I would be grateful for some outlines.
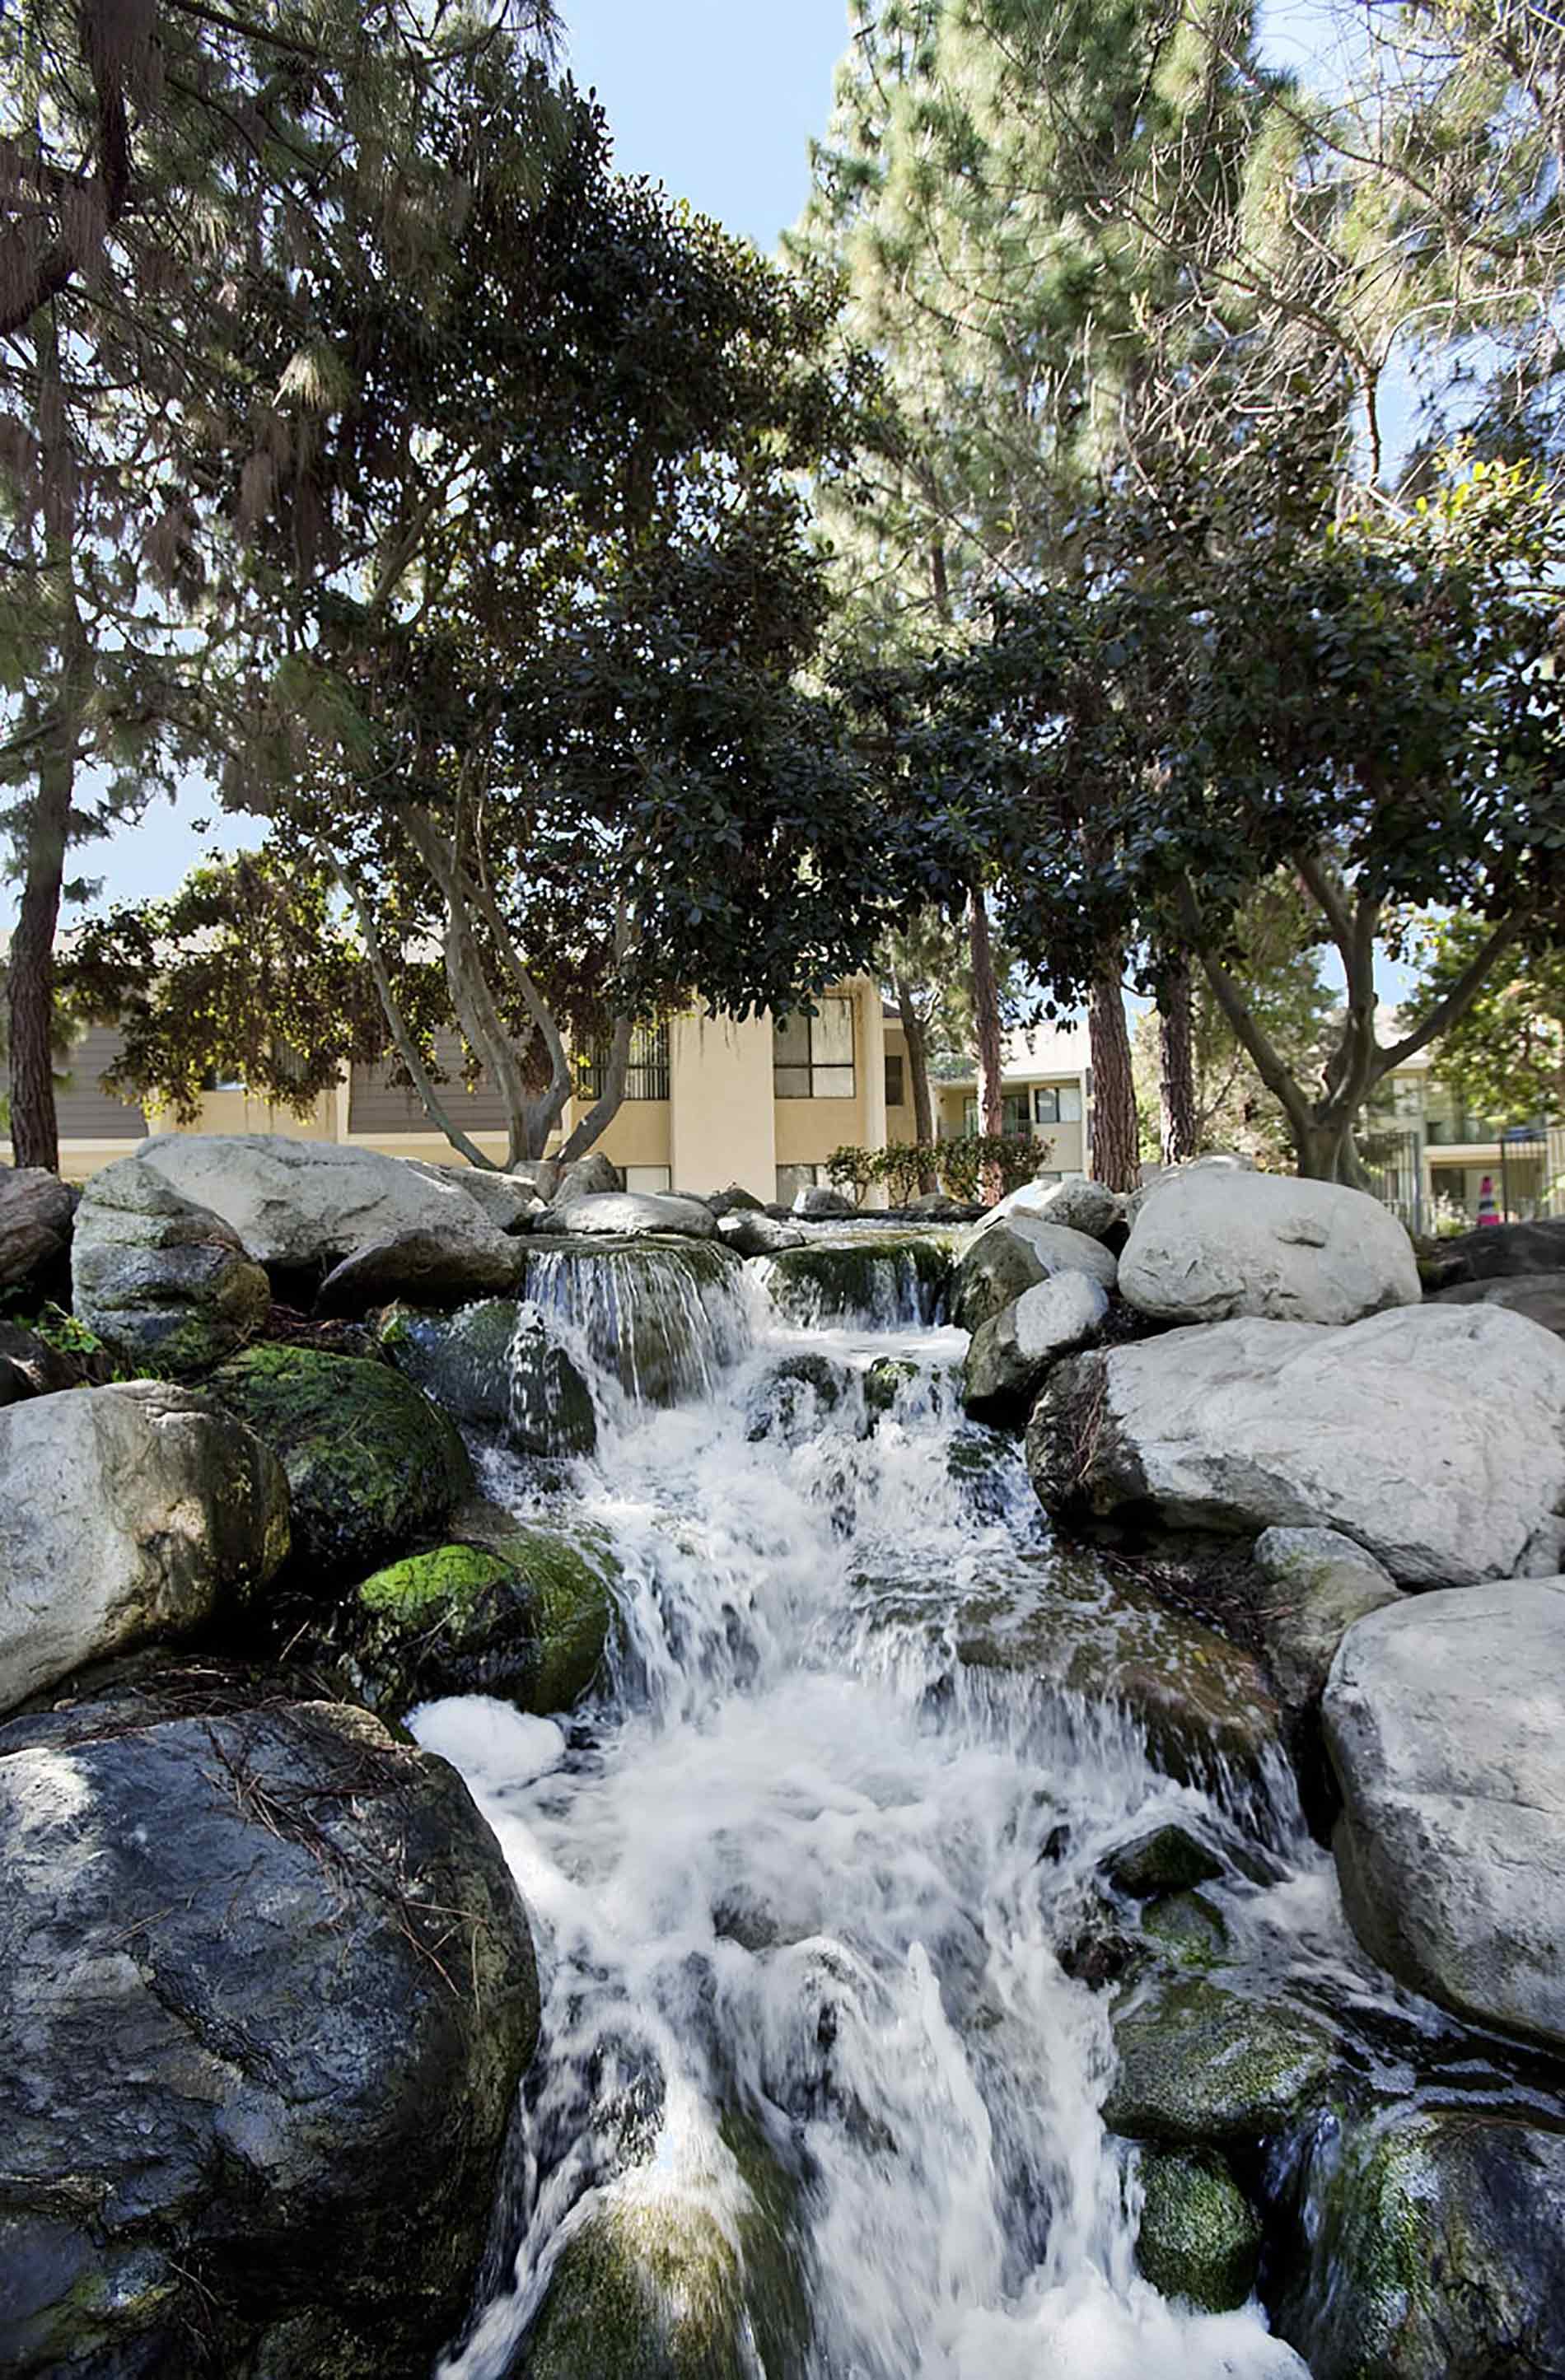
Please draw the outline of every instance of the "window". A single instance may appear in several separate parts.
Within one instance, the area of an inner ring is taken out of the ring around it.
[[[804,1188],[815,1186],[819,1178],[819,1168],[812,1164],[791,1164],[778,1167],[776,1174],[777,1203],[791,1207],[799,1191]]]
[[[904,1106],[905,1099],[905,1070],[904,1055],[889,1052],[885,1055],[885,1103],[888,1108]]]
[[[636,1027],[632,1036],[625,1092],[626,1099],[666,1101],[669,1098],[669,1038],[667,1022]],[[601,1097],[608,1068],[609,1050],[607,1042],[601,1042],[589,1056],[577,1059],[577,1096],[591,1101]]]
[[[855,1096],[854,1002],[844,997],[824,997],[815,1017],[790,1016],[774,1026],[774,1089],[777,1099],[851,1099]]]
[[[1058,1087],[1039,1086],[1034,1091],[1034,1118],[1037,1123],[1042,1124],[1057,1123],[1060,1120],[1060,1092]]]
[[[203,1074],[200,1082],[201,1091],[210,1093],[229,1092],[243,1092],[246,1087],[244,1077],[231,1070],[212,1068]]]
[[[668,1192],[672,1187],[671,1169],[665,1165],[630,1165],[622,1169],[624,1188],[628,1192],[652,1193]]]

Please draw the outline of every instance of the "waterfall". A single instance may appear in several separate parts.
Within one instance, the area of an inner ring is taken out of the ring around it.
[[[1059,1952],[1107,1845],[1170,1815],[1233,1841],[1235,1813],[1158,1771],[1128,1718],[1003,1672],[964,1672],[955,1656],[964,1601],[1035,1583],[1055,1559],[1013,1443],[964,1423],[950,1378],[965,1340],[956,1331],[788,1333],[690,1269],[551,1253],[528,1266],[528,1295],[571,1324],[627,1390],[644,1376],[638,1339],[649,1312],[685,1402],[659,1411],[620,1402],[568,1487],[491,1452],[486,1482],[517,1509],[588,1521],[613,1543],[621,1569],[621,1625],[611,1685],[564,1730],[460,1701],[431,1706],[413,1725],[461,1767],[503,1844],[533,1916],[545,2010],[479,2302],[443,2380],[518,2380],[537,2373],[614,2380],[612,2345],[576,2337],[576,2362],[551,2346],[551,2308],[613,2240],[637,2247],[649,2290],[685,2295],[683,2319],[741,2276],[740,2371],[789,2380],[1273,2380],[1306,2369],[1251,2307],[1204,2316],[1162,2299],[1135,2270],[1136,2155],[1107,2135],[1099,2111],[1113,2061],[1106,1997],[1070,1978]],[[1352,1959],[1325,1857],[1300,1836],[1224,1905],[1246,1957],[1328,1967]],[[763,1426],[778,1365],[818,1355],[815,1413]],[[667,2248],[671,2227],[704,2258],[699,2289]],[[667,1346],[669,1318],[692,1334],[687,1357]]]
[[[567,1337],[637,1404],[667,1404],[695,1394],[713,1394],[720,1378],[750,1341],[752,1305],[744,1267],[726,1251],[702,1244],[645,1241],[624,1244],[535,1245],[528,1253],[524,1295],[546,1318],[564,1325]]]

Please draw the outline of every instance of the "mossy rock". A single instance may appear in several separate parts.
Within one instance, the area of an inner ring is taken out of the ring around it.
[[[666,1406],[710,1388],[718,1373],[748,1344],[748,1318],[740,1289],[744,1261],[721,1243],[679,1237],[590,1238],[535,1234],[528,1241],[523,1292],[549,1322],[556,1316],[581,1335],[595,1365],[617,1378],[627,1395],[646,1405]]]
[[[864,1396],[867,1412],[874,1417],[892,1413],[924,1375],[923,1367],[912,1359],[883,1356],[874,1359],[864,1374]]]
[[[1230,1951],[1229,1929],[1219,1909],[1201,1893],[1189,1889],[1159,1899],[1143,1911],[1142,1930],[1165,1962],[1186,1969],[1205,1969],[1221,1962]]]
[[[612,1558],[596,1542],[587,1549],[555,1531],[531,1527],[515,1529],[496,1547],[455,1543],[400,1560],[361,1583],[343,1614],[344,1660],[356,1691],[376,1711],[401,1718],[418,1703],[451,1694],[489,1694],[542,1716],[570,1708],[589,1690],[601,1670],[613,1609]]]
[[[252,1349],[220,1367],[211,1379],[210,1390],[273,1451],[286,1473],[290,1493],[293,1541],[292,1574],[360,1572],[439,1529],[473,1482],[467,1456],[453,1422],[412,1385],[382,1363],[269,1344]]]
[[[382,1324],[382,1343],[395,1366],[461,1423],[493,1431],[518,1452],[546,1457],[566,1457],[590,1453],[597,1443],[597,1417],[586,1379],[569,1354],[552,1339],[545,1325],[509,1298],[491,1298],[471,1304],[454,1315],[394,1306]]]
[[[1565,2368],[1565,2131],[1520,2110],[1402,2108],[1340,2133],[1325,2127],[1316,2141],[1304,2186],[1304,2254],[1290,2261],[1288,2285],[1275,2312],[1275,2326],[1307,2360],[1316,2380],[1527,2380]]]
[[[1223,1864],[1192,1832],[1176,1822],[1168,1822],[1110,1851],[1102,1863],[1105,1875],[1116,1889],[1139,1900],[1182,1891],[1221,1876]]]
[[[819,1352],[807,1352],[784,1356],[770,1365],[750,1393],[746,1407],[746,1439],[752,1443],[773,1438],[790,1446],[817,1434],[824,1418],[836,1414],[853,1397],[855,1385],[849,1367]]]
[[[1262,2240],[1261,2224],[1222,2157],[1213,2151],[1145,2151],[1142,2163],[1144,2203],[1135,2251],[1141,2272],[1166,2296],[1183,2299],[1205,2312],[1226,2312],[1245,2303],[1254,2288]]]
[[[969,1241],[956,1266],[952,1294],[952,1319],[971,1333],[1049,1277],[1049,1269],[1028,1241],[1020,1234],[998,1224],[984,1229]]]
[[[1337,2063],[1337,2040],[1323,2022],[1272,1998],[1263,2004],[1205,1978],[1182,1978],[1154,1985],[1117,2017],[1113,2030],[1120,2063],[1104,2107],[1104,2119],[1110,2129],[1130,2137],[1195,2144],[1261,2139],[1292,2124],[1323,2095]]]
[[[899,1321],[933,1323],[942,1316],[950,1284],[952,1257],[948,1245],[933,1236],[856,1233],[842,1240],[812,1240],[804,1246],[782,1251],[763,1260],[772,1302],[786,1319],[807,1326],[845,1321],[892,1325]]]

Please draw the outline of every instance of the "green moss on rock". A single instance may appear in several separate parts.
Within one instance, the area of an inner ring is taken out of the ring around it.
[[[471,1487],[470,1464],[455,1427],[418,1389],[382,1363],[303,1349],[269,1345],[251,1349],[220,1367],[210,1382],[211,1390],[275,1452],[289,1480],[295,1571],[361,1572],[408,1544],[441,1528],[456,1502]]]
[[[1254,2288],[1262,2238],[1261,2225],[1221,2156],[1211,2151],[1148,2151],[1142,2157],[1144,2204],[1136,2247],[1137,2261],[1145,2276],[1166,2296],[1182,2298],[1207,2312],[1224,2312],[1244,2304]]]
[[[1184,1890],[1220,1876],[1223,1864],[1188,1828],[1170,1821],[1112,1850],[1102,1864],[1109,1880],[1117,1889],[1136,1900]]]
[[[1261,2138],[1285,2128],[1323,2095],[1336,2062],[1336,2040],[1323,2022],[1272,1998],[1263,2005],[1205,1978],[1181,1978],[1154,1986],[1117,2018],[1114,2029],[1120,2064],[1105,2104],[1104,2117],[1110,2129],[1131,2137],[1195,2144]]]
[[[1201,1893],[1190,1890],[1170,1895],[1152,1903],[1142,1914],[1143,1932],[1163,1959],[1173,1965],[1189,1969],[1209,1968],[1224,1960],[1229,1950],[1229,1931],[1219,1910]]]
[[[933,1236],[855,1233],[850,1240],[813,1240],[804,1246],[782,1251],[765,1260],[766,1278],[773,1302],[786,1318],[807,1326],[852,1318],[890,1323],[902,1319],[932,1322],[940,1317],[949,1289],[952,1263],[950,1246]]]

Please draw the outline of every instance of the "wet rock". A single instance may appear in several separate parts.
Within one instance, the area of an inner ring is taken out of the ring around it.
[[[771,1438],[792,1446],[818,1435],[824,1417],[836,1413],[855,1398],[855,1381],[848,1366],[819,1353],[808,1352],[783,1357],[771,1364],[752,1390],[746,1404],[746,1437],[752,1443]]]
[[[77,1194],[56,1175],[43,1169],[0,1166],[0,1288],[10,1287],[58,1267],[69,1248]]]
[[[1064,1360],[1049,1373],[1027,1429],[1028,1465],[1041,1500],[1051,1512],[1154,1514],[1170,1527],[1256,1532],[1271,1524],[1338,1528],[1377,1558],[1401,1584],[1436,1586],[1555,1567],[1565,1494],[1565,1348],[1519,1318],[1488,1308],[1422,1305],[1383,1314],[1343,1330],[1253,1319],[1226,1322]]]
[[[360,1247],[417,1232],[482,1245],[500,1236],[455,1169],[427,1168],[367,1149],[268,1135],[165,1135],[150,1137],[126,1163],[147,1168],[185,1197],[214,1212],[233,1228],[250,1257],[284,1273],[322,1271]]]
[[[212,1392],[272,1450],[286,1472],[291,1503],[295,1576],[365,1572],[412,1543],[440,1532],[455,1502],[472,1487],[469,1462],[453,1423],[410,1383],[382,1363],[268,1345],[252,1349],[221,1367],[209,1383]]]
[[[237,1232],[216,1214],[183,1196],[135,1156],[107,1166],[91,1179],[79,1204],[72,1245],[72,1303],[78,1318],[123,1357],[169,1374],[187,1375],[206,1370],[252,1340],[265,1324],[271,1295],[266,1273],[245,1251]]]
[[[1326,1529],[1272,1528],[1257,1538],[1253,1559],[1266,1584],[1255,1608],[1268,1671],[1286,1714],[1289,1739],[1311,1821],[1324,1837],[1337,1806],[1320,1730],[1320,1700],[1333,1658],[1346,1630],[1368,1612],[1403,1599],[1382,1564],[1341,1533]]]
[[[1058,1274],[1024,1292],[1020,1299],[991,1316],[973,1335],[964,1367],[964,1402],[975,1417],[992,1421],[1025,1414],[1049,1369],[1059,1357],[1089,1342],[1107,1317],[1110,1297],[1101,1284],[1085,1273],[1073,1270]]]
[[[1565,1337],[1565,1269],[1559,1272],[1466,1281],[1436,1292],[1434,1302],[1439,1304],[1492,1305],[1518,1314],[1559,1336]],[[1565,1258],[1565,1244],[1560,1254]]]
[[[958,1257],[952,1292],[952,1320],[972,1333],[1030,1289],[1062,1272],[1084,1272],[1108,1291],[1113,1288],[1118,1268],[1114,1258],[1096,1239],[1043,1223],[1019,1209],[1004,1223],[987,1222],[979,1227]]]
[[[726,1211],[718,1218],[718,1233],[721,1241],[742,1257],[761,1257],[807,1245],[807,1236],[803,1231],[749,1208]]]
[[[1565,2369],[1565,2133],[1530,2115],[1510,2115],[1479,2108],[1434,2110],[1403,2107],[1339,2135],[1333,2126],[1322,2131],[1307,2174],[1302,2256],[1290,2262],[1273,2325],[1307,2360],[1314,2380],[1528,2380]]]
[[[960,1222],[971,1220],[976,1212],[973,1208],[940,1191],[922,1194],[911,1201],[902,1210],[909,1219],[928,1222]]]
[[[1227,1168],[1177,1168],[1149,1187],[1120,1261],[1120,1293],[1132,1305],[1159,1319],[1178,1323],[1215,1322],[1244,1317],[1342,1326],[1391,1307],[1416,1305],[1422,1293],[1411,1242],[1399,1219],[1372,1196],[1338,1184]]]
[[[928,1378],[925,1368],[914,1359],[882,1356],[874,1358],[864,1373],[864,1394],[867,1409],[873,1417],[892,1412],[918,1382]]]
[[[420,1160],[406,1160],[443,1187],[454,1183],[481,1211],[496,1229],[510,1234],[529,1228],[534,1211],[551,1202],[559,1188],[560,1168],[553,1160],[522,1160],[506,1172],[492,1171],[467,1164],[440,1165]]]
[[[556,1202],[594,1195],[618,1194],[622,1187],[618,1169],[600,1151],[589,1151],[587,1155],[559,1168]]]
[[[669,1234],[700,1241],[716,1236],[717,1220],[702,1200],[659,1193],[573,1193],[555,1203],[552,1228],[572,1233],[633,1239]]]
[[[793,1202],[792,1213],[808,1220],[841,1220],[852,1217],[856,1211],[853,1202],[842,1193],[827,1185],[806,1185],[798,1191]]]
[[[515,1293],[523,1274],[526,1255],[514,1237],[497,1235],[492,1242],[448,1241],[429,1232],[413,1232],[361,1248],[337,1265],[324,1279],[314,1304],[318,1316],[361,1316],[372,1307],[397,1298],[431,1304],[460,1303],[487,1295]]]
[[[1161,1961],[1175,1968],[1202,1970],[1221,1962],[1229,1953],[1230,1933],[1220,1912],[1209,1899],[1196,1891],[1185,1889],[1159,1900],[1143,1910],[1142,1932]]]
[[[224,1612],[237,1611],[276,1572],[289,1549],[288,1496],[281,1468],[256,1436],[188,1391],[136,1381],[46,1396],[0,1411],[0,1708],[11,1707],[88,1663],[154,1640],[188,1638]]]
[[[1123,1929],[1098,1924],[1085,1925],[1056,1949],[1061,1971],[1095,1992],[1119,1983],[1143,1961],[1145,1955],[1142,1946]]]
[[[1327,1745],[1344,1801],[1334,1844],[1344,1899],[1356,1932],[1373,1956],[1401,1979],[1462,2016],[1565,2046],[1565,1577],[1469,1588],[1414,1598],[1372,1613],[1346,1632],[1322,1700]]]
[[[1103,1184],[1084,1177],[1049,1185],[1036,1184],[1025,1185],[1001,1205],[1008,1211],[1027,1213],[1049,1224],[1062,1227],[1104,1241],[1123,1223],[1124,1201]]]
[[[1149,1986],[1115,2018],[1114,2035],[1120,2063],[1103,2108],[1110,2129],[1130,2137],[1195,2144],[1259,2139],[1282,2130],[1322,2096],[1337,2060],[1337,2042],[1323,2023],[1272,1997],[1264,2005],[1204,1977],[1166,1980]]]
[[[1439,1244],[1440,1259],[1449,1280],[1487,1281],[1559,1273],[1565,1269],[1565,1219],[1555,1219],[1482,1227]]]
[[[976,1520],[987,1524],[1009,1518],[1017,1501],[1018,1480],[1014,1439],[976,1421],[955,1430],[948,1443],[947,1474],[962,1493]]]
[[[796,1248],[781,1252],[767,1261],[764,1273],[773,1303],[787,1320],[807,1326],[830,1326],[848,1319],[889,1327],[900,1322],[930,1323],[940,1318],[951,1277],[951,1254],[943,1242],[930,1235],[861,1232],[834,1241],[816,1238]]]
[[[15,1722],[0,1732],[0,2111],[6,2143],[0,2192],[0,2369],[71,2380],[217,2371],[285,2380],[426,2372],[461,2317],[489,2224],[503,2136],[537,2033],[538,1998],[526,1917],[498,1848],[453,1768],[394,1741],[369,1714],[325,1704],[152,1718],[110,1701]]]
[[[1224,1865],[1198,1838],[1177,1822],[1168,1822],[1140,1835],[1110,1851],[1101,1864],[1109,1882],[1119,1891],[1138,1900],[1179,1891],[1221,1876]]]
[[[712,1214],[721,1221],[725,1217],[741,1213],[759,1215],[764,1213],[763,1202],[738,1184],[732,1184],[713,1195],[705,1201]]]
[[[692,1393],[710,1391],[719,1373],[751,1342],[742,1261],[717,1242],[667,1237],[636,1240],[537,1235],[528,1240],[524,1290],[549,1329],[585,1345],[595,1366],[618,1379],[626,1395],[641,1404],[669,1405]]]
[[[1146,1730],[1149,1754],[1165,1770],[1187,1781],[1210,1781],[1224,1764],[1253,1774],[1280,1745],[1280,1713],[1256,1658],[1193,1619],[1135,1587],[1109,1578],[1097,1564],[1055,1554],[991,1591],[970,1597],[959,1613],[957,1652],[964,1664],[1031,1674],[1090,1699],[1116,1702]]]
[[[601,1672],[613,1610],[613,1582],[618,1570],[606,1546],[588,1535],[513,1524],[486,1545],[454,1543],[390,1565],[362,1583],[343,1606],[332,1627],[357,1696],[378,1712],[398,1718],[421,1702],[459,1694],[489,1694],[542,1717],[571,1708],[588,1691]]]
[[[1218,2313],[1244,2304],[1254,2289],[1262,2240],[1260,2222],[1219,2154],[1206,2150],[1173,2151],[1148,2149],[1142,2155],[1143,2206],[1136,2243],[1136,2260],[1145,2277],[1166,2296],[1182,2299],[1205,2311]]]
[[[569,1457],[592,1452],[597,1441],[597,1418],[588,1383],[575,1361],[552,1338],[540,1316],[512,1299],[477,1302],[453,1317],[395,1309],[382,1324],[382,1342],[395,1366],[455,1419],[467,1426],[493,1430],[517,1452],[544,1457]]]

